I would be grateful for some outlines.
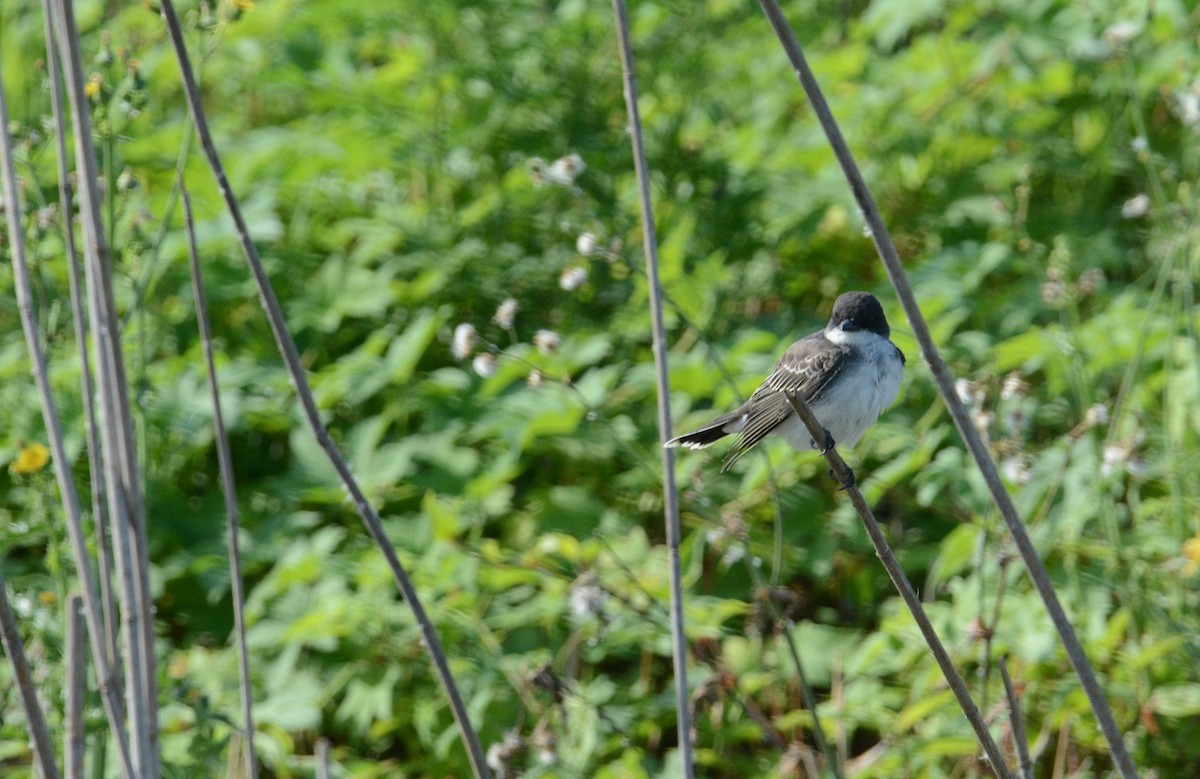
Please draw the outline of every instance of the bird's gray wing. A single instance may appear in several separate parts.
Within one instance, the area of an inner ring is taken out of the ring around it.
[[[745,405],[746,423],[737,442],[724,461],[722,470],[726,470],[739,458],[762,440],[794,413],[784,394],[798,393],[806,402],[811,403],[818,399],[843,366],[849,353],[848,349],[828,341],[818,333],[796,342],[791,346]]]

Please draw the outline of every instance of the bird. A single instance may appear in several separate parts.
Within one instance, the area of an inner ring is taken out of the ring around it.
[[[672,438],[664,446],[702,449],[733,433],[740,436],[725,458],[721,471],[727,471],[737,460],[770,434],[782,435],[795,449],[820,448],[822,453],[835,444],[852,447],[898,395],[906,358],[890,339],[890,328],[879,300],[868,292],[850,291],[837,297],[827,326],[793,343],[747,402],[694,431]],[[793,409],[785,394],[797,393],[809,406],[826,433],[826,439],[819,447]]]

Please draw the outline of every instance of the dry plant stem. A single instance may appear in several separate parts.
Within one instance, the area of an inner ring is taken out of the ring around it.
[[[331,773],[330,742],[324,738],[319,738],[316,743],[314,758],[316,765],[315,772],[317,779],[330,779]]]
[[[812,728],[814,740],[818,750],[825,759],[828,769],[836,779],[842,779],[842,773],[837,756],[825,737],[823,727],[818,714],[816,698],[804,672],[799,652],[792,634],[796,627],[794,621],[788,619],[782,621],[784,638],[794,665],[804,707],[809,711],[812,717]]]
[[[945,403],[960,434],[980,470],[1064,646],[1068,658],[1088,698],[1100,729],[1104,734],[1115,765],[1125,779],[1135,779],[1138,775],[1091,665],[1063,609],[1043,564],[1005,488],[990,454],[953,389],[953,379],[933,340],[903,269],[898,253],[872,196],[851,154],[801,49],[776,0],[758,0],[795,70],[863,214],[879,255]]]
[[[319,444],[338,474],[367,530],[383,554],[403,596],[410,606],[451,708],[476,777],[490,777],[485,756],[451,672],[434,625],[422,604],[413,582],[400,561],[379,517],[354,477],[345,459],[330,437],[310,388],[298,350],[288,330],[282,310],[250,234],[238,201],[227,179],[204,114],[198,89],[187,53],[181,26],[171,0],[161,0],[161,10],[180,68],[184,90],[197,135],[213,173],[219,190],[234,221],[237,234],[258,287],[262,305],[306,418]]]
[[[81,48],[71,0],[55,0],[53,16],[73,118],[81,217],[85,238],[85,265],[91,326],[96,345],[98,386],[102,413],[101,450],[122,607],[131,757],[137,775],[158,776],[157,683],[154,650],[153,611],[150,596],[149,567],[144,516],[133,429],[107,245],[103,231],[95,151],[92,142],[89,103],[85,95]]]
[[[258,774],[255,748],[251,685],[244,615],[244,597],[240,556],[238,543],[239,523],[231,451],[221,409],[219,389],[212,345],[212,337],[194,228],[194,219],[189,196],[181,174],[179,178],[179,191],[182,200],[196,310],[213,410],[214,435],[227,518],[227,539],[235,628],[235,638],[238,654],[245,743],[243,749],[246,760],[246,777],[257,779]]]
[[[998,667],[1004,686],[1010,711],[1010,719],[1013,738],[1018,756],[1022,779],[1034,779],[1033,765],[1028,746],[1023,716],[1021,710],[1020,701],[1007,668],[1006,657],[1002,655],[998,659]]]
[[[25,654],[23,643],[15,617],[8,599],[5,581],[0,571],[0,640],[11,665],[33,747],[35,764],[39,767],[43,779],[58,779],[59,775],[55,762],[53,746]],[[16,200],[6,199],[8,204],[15,204]],[[10,213],[16,209],[10,205]]]
[[[854,475],[833,445],[825,450],[824,455],[859,515],[879,558],[907,606],[958,702],[984,750],[993,770],[998,777],[1011,779],[1003,754],[990,733],[979,709],[971,697],[965,682],[956,669],[924,610],[919,598],[887,542],[869,506],[855,483]],[[828,435],[804,400],[796,395],[785,393],[786,398],[815,441],[828,441]]]
[[[66,605],[67,623],[65,644],[66,670],[64,767],[66,779],[84,779],[85,732],[84,727],[84,715],[86,672],[85,628],[83,598],[76,592],[68,597]]]
[[[60,420],[50,387],[45,359],[38,337],[20,219],[21,213],[20,201],[13,169],[11,140],[8,134],[9,119],[6,101],[0,89],[0,168],[3,174],[3,188],[15,286],[22,325],[32,365],[33,375],[41,403],[44,426],[48,436],[54,469],[64,510],[78,577],[84,590],[93,653],[107,715],[122,757],[122,766],[128,770],[130,763],[123,722],[124,718],[118,691],[112,684],[112,672],[106,658],[104,631],[100,618],[100,608],[80,515],[79,502],[64,446]]]
[[[752,560],[746,558],[746,568],[751,579],[757,589],[768,592],[764,602],[772,617],[781,629],[779,631],[787,647],[794,666],[804,708],[811,713],[812,721],[813,739],[818,750],[824,758],[829,769],[835,779],[842,779],[840,764],[835,753],[825,737],[824,730],[817,709],[816,697],[806,677],[797,645],[793,635],[796,626],[793,620],[785,619],[778,606],[770,595],[774,585],[768,587],[762,580],[761,573]],[[781,507],[777,504],[777,524],[781,524]]]
[[[108,660],[113,669],[113,684],[119,688],[122,684],[118,664],[116,608],[112,587],[112,566],[108,525],[104,500],[104,485],[101,475],[101,460],[97,438],[95,399],[90,360],[87,344],[87,327],[81,294],[73,213],[73,199],[66,142],[67,137],[64,117],[59,52],[53,31],[52,12],[49,0],[43,0],[44,22],[59,183],[60,210],[63,222],[72,321],[76,345],[80,356],[81,390],[84,406],[93,523],[95,528],[100,594]]]
[[[656,371],[658,422],[662,444],[670,439],[672,430],[665,330],[663,320],[663,294],[659,280],[657,242],[649,186],[649,177],[638,105],[638,95],[627,11],[624,0],[613,0],[613,5],[633,155],[638,186],[651,313],[652,340]],[[683,614],[683,593],[679,549],[681,533],[677,491],[675,481],[674,450],[664,446],[661,450],[670,596],[671,626],[675,680],[678,740],[684,776],[693,777],[694,771],[689,692],[687,678],[687,644]]]

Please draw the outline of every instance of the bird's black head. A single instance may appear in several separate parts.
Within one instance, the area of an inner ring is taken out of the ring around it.
[[[870,293],[858,291],[841,294],[835,302],[831,318],[827,326],[826,331],[839,330],[845,332],[865,331],[872,332],[887,338],[890,334],[890,329],[880,302]]]

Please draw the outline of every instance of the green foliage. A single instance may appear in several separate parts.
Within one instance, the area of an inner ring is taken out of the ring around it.
[[[220,147],[336,440],[350,459],[437,624],[476,725],[497,759],[529,776],[667,776],[677,772],[660,468],[646,283],[611,18],[606,6],[579,2],[369,3],[226,0],[182,9]],[[1198,93],[1194,9],[1185,3],[881,2],[791,9],[792,20],[907,262],[923,310],[1004,473],[1139,763],[1164,778],[1196,775],[1195,718],[1200,712],[1200,360],[1196,337]],[[811,752],[812,728],[782,631],[794,636],[828,737],[843,737],[856,777],[955,776],[976,764],[972,735],[850,510],[816,458],[774,446],[719,475],[719,453],[682,453],[683,555],[698,754],[705,776],[777,776]],[[661,244],[676,426],[701,422],[754,388],[786,343],[819,325],[840,290],[869,287],[891,300],[845,183],[777,45],[753,3],[635,3],[631,11]],[[195,153],[188,160],[240,494],[259,750],[274,776],[311,776],[314,741],[326,737],[347,777],[468,775],[467,761],[409,611],[300,417],[211,178]],[[159,624],[164,761],[171,776],[222,775],[240,713],[215,450],[174,189],[174,166],[189,132],[174,62],[157,17],[140,4],[81,6],[118,289],[144,459]],[[1057,761],[1079,775],[1104,775],[1110,760],[1078,685],[941,404],[897,305],[886,306],[910,365],[900,400],[850,456],[861,482],[999,737],[1009,733],[994,659],[1008,653],[1041,776]],[[22,0],[0,7],[0,54],[15,121],[41,322],[81,487],[86,485],[77,357],[72,347],[38,5]],[[9,468],[0,473],[0,535],[10,587],[58,724],[64,595],[74,586],[52,478]],[[0,463],[44,437],[5,263],[0,270]],[[29,771],[23,723],[8,695],[0,732],[5,772]],[[475,354],[455,359],[457,325],[475,327]],[[90,712],[92,759],[102,754],[99,705]]]

